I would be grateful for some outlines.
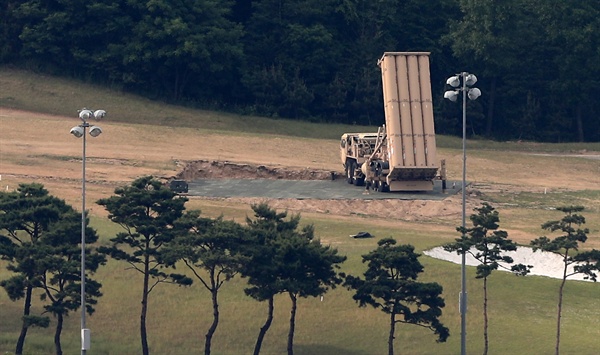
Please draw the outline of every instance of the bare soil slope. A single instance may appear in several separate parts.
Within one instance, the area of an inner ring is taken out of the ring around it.
[[[224,161],[216,161],[200,160],[186,163],[182,171],[177,174],[175,178],[187,180],[215,178],[256,179],[278,179],[301,180],[326,180],[331,178],[332,171],[306,168],[302,169],[287,167],[268,167],[270,166]]]

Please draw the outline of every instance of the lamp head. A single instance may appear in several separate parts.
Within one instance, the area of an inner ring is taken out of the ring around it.
[[[472,88],[468,90],[468,95],[467,95],[470,100],[475,100],[482,95],[480,89],[476,88]]]
[[[446,84],[451,86],[455,88],[459,86],[460,84],[460,79],[458,75],[456,75],[447,79]]]
[[[70,133],[74,135],[77,138],[81,138],[84,134],[85,133],[83,127],[79,126],[74,126],[70,131]]]
[[[465,78],[465,83],[467,86],[471,86],[474,85],[477,81],[477,77],[473,74],[468,74]]]
[[[95,110],[93,114],[96,120],[100,120],[104,118],[106,115],[106,111],[102,110]]]
[[[79,110],[79,118],[84,122],[85,122],[92,117],[93,117],[93,112],[90,110],[86,108]]]
[[[453,90],[449,91],[446,91],[444,94],[444,98],[449,100],[453,102],[456,102],[458,98],[459,93],[458,90]]]
[[[96,137],[100,135],[102,133],[102,129],[100,127],[96,126],[91,126],[90,129],[89,133],[92,137]]]

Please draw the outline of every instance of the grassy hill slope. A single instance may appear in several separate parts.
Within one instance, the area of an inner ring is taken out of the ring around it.
[[[81,143],[68,133],[70,127],[79,123],[76,110],[83,107],[104,108],[110,115],[101,124],[104,134],[88,141],[87,194],[92,226],[99,231],[101,243],[107,243],[120,229],[106,219],[106,212],[94,203],[98,198],[110,196],[115,188],[145,173],[163,177],[174,174],[185,160],[210,159],[290,166],[340,169],[337,140],[344,131],[373,131],[377,128],[318,124],[225,114],[166,105],[113,91],[76,82],[8,69],[0,69],[0,188],[13,189],[20,183],[41,182],[55,195],[80,208],[81,198]],[[552,208],[564,204],[584,204],[590,235],[586,248],[600,246],[600,160],[586,159],[576,154],[600,151],[598,144],[562,145],[508,142],[469,141],[468,176],[470,183],[467,212],[482,201],[489,201],[500,211],[500,228],[510,231],[508,236],[523,243],[543,234],[539,224],[562,216]],[[391,236],[422,251],[457,238],[460,198],[449,196],[445,201],[422,206],[438,210],[446,216],[399,215],[393,218],[381,218],[364,206],[338,216],[325,209],[299,207],[302,201],[270,201],[293,212],[302,212],[302,222],[315,224],[316,235],[348,257],[342,271],[359,275],[365,269],[360,257],[376,247],[377,239]],[[553,353],[558,280],[541,277],[518,278],[503,272],[490,277],[490,352],[496,354]],[[295,354],[335,354],[366,355],[387,353],[387,315],[370,308],[358,308],[347,290],[338,288],[321,299],[300,299],[295,338]],[[123,263],[111,261],[95,275],[103,285],[103,296],[87,324],[92,331],[92,354],[140,354],[139,335],[140,276]],[[148,321],[149,341],[152,354],[175,354],[202,353],[203,336],[211,320],[210,296],[200,285],[184,288],[161,284],[152,294]],[[420,261],[426,266],[422,279],[441,283],[446,301],[442,321],[452,331],[448,343],[438,344],[426,329],[398,324],[396,350],[403,354],[458,354],[460,347],[460,320],[457,307],[460,284],[460,266],[423,256]],[[220,297],[222,319],[213,342],[213,354],[250,354],[267,308],[244,295],[245,280],[237,278],[225,286]],[[565,292],[561,349],[563,354],[596,354],[600,324],[600,285],[586,282],[568,282]],[[475,279],[474,269],[468,268],[469,311],[468,316],[468,353],[479,353],[483,350],[481,281]],[[20,329],[21,301],[13,302],[0,289],[0,353],[12,353]],[[253,201],[234,199],[191,199],[188,209],[201,209],[206,216],[219,216],[243,222]],[[275,321],[265,340],[263,354],[285,354],[290,300],[285,294],[275,299]],[[447,161],[449,177],[460,180],[462,157],[460,138],[438,137],[439,156]],[[50,329],[31,329],[26,342],[26,354],[52,354],[53,321]],[[68,320],[62,335],[65,354],[79,353],[79,315],[75,312]],[[357,240],[347,236],[362,230],[370,231],[377,238]],[[0,260],[0,280],[9,277],[5,262]],[[42,312],[39,300],[33,312]],[[384,200],[390,210],[396,205]]]

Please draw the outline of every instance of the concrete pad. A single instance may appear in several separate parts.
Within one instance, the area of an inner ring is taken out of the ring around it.
[[[441,200],[460,191],[461,181],[446,181],[447,189],[442,192],[442,182],[435,180],[433,191],[421,192],[392,192],[380,193],[372,190],[366,191],[364,186],[360,187],[354,186],[341,179],[333,180],[284,180],[262,179],[206,179],[189,181],[189,196],[222,197],[261,197],[281,199],[322,199],[326,200],[345,199],[363,199],[367,200],[382,199],[427,200]]]

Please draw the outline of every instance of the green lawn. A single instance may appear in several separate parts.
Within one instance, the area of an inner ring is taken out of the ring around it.
[[[529,354],[543,354],[552,352],[554,342],[556,297],[559,280],[541,277],[520,278],[506,273],[497,272],[490,278],[490,350],[498,354],[516,354],[526,347]],[[297,354],[383,354],[387,348],[387,316],[372,308],[358,308],[347,290],[339,288],[326,294],[322,302],[319,298],[300,299],[295,340]],[[104,294],[94,315],[88,318],[88,326],[92,331],[92,354],[135,354],[140,352],[139,335],[140,276],[121,262],[111,261],[95,276],[103,285]],[[203,347],[203,337],[212,317],[209,294],[199,285],[183,288],[167,284],[159,286],[152,294],[148,321],[149,341],[153,354],[199,353]],[[364,269],[360,256],[375,248],[377,239],[390,236],[423,250],[443,243],[445,238],[421,233],[417,225],[404,229],[381,228],[366,220],[349,223],[345,220],[304,218],[303,222],[315,224],[317,233],[324,243],[336,246],[348,259],[343,268],[346,273],[360,274]],[[453,354],[460,348],[460,317],[456,306],[460,285],[460,266],[423,256],[421,260],[425,267],[422,281],[434,281],[443,285],[446,302],[443,321],[451,330],[451,336],[447,343],[438,344],[430,332],[418,327],[401,325],[397,329],[396,350],[406,354]],[[213,342],[214,354],[242,354],[251,352],[259,328],[264,320],[266,307],[243,294],[244,280],[236,278],[224,287],[220,297],[221,321]],[[570,281],[565,290],[561,349],[563,354],[592,354],[597,347],[597,338],[600,327],[600,307],[599,286],[593,283]],[[468,315],[468,351],[474,353],[482,352],[483,344],[482,331],[481,282],[475,279],[473,267],[468,269],[469,308]],[[276,298],[274,323],[265,340],[263,354],[285,353],[290,301],[285,294]],[[21,303],[8,301],[5,293],[0,293],[0,302],[3,321],[0,326],[0,352],[10,352],[18,335]],[[31,329],[26,341],[26,354],[52,354],[52,330]],[[79,345],[79,313],[74,313],[68,320],[63,333],[63,343],[66,355],[76,353]],[[104,242],[118,229],[101,219],[93,219],[92,224],[98,229]],[[377,238],[352,240],[347,235],[356,230],[370,230]],[[240,208],[234,215],[241,216],[249,211]],[[1,277],[8,276],[3,269]]]

